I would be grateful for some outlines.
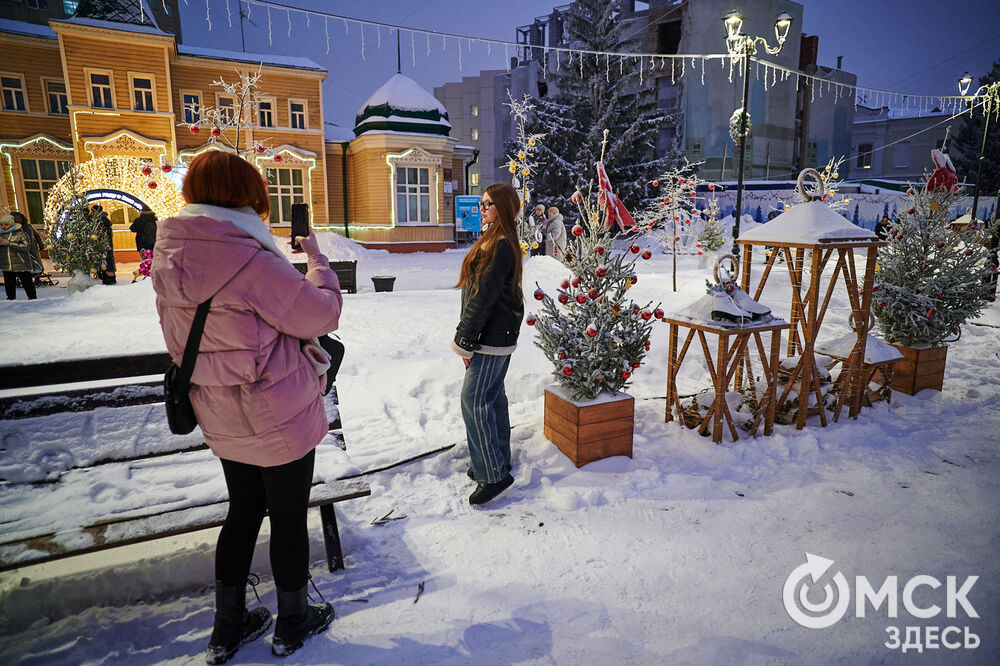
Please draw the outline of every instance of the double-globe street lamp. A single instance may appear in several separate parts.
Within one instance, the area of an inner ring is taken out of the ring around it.
[[[985,151],[990,118],[990,112],[996,113],[998,101],[1000,97],[1000,81],[981,86],[970,96],[968,92],[972,82],[972,78],[967,71],[958,81],[961,96],[971,101],[983,95],[984,127],[980,151],[978,156],[976,182],[971,213],[971,220],[974,225],[978,218],[978,202],[982,177],[982,167]],[[992,261],[996,264],[997,252],[997,230],[995,229],[989,243]],[[993,272],[989,280],[995,284],[997,280],[997,273]]]
[[[733,236],[733,255],[738,257],[739,253],[735,242],[739,235],[743,189],[745,152],[748,126],[749,125],[748,106],[749,66],[750,58],[756,54],[758,44],[770,55],[778,54],[785,43],[793,18],[787,13],[780,14],[775,21],[774,27],[777,46],[771,47],[763,37],[751,37],[742,33],[743,17],[738,10],[734,9],[723,17],[726,33],[726,44],[729,55],[733,57],[743,57],[743,87],[742,106],[740,110],[739,133],[739,149],[737,195]]]

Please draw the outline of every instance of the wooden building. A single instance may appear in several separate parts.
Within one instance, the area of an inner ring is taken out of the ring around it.
[[[114,225],[114,245],[118,261],[137,261],[133,235],[127,229],[144,204],[162,217],[175,213],[183,202],[179,193],[186,164],[201,151],[218,148],[209,139],[213,126],[204,114],[208,107],[243,115],[238,140],[245,147],[261,140],[271,149],[253,160],[269,180],[272,207],[271,224],[275,235],[289,234],[291,203],[309,203],[314,227],[340,232],[365,246],[398,251],[436,251],[455,246],[454,195],[464,191],[464,167],[474,152],[450,137],[446,111],[434,97],[401,73],[390,78],[360,110],[353,131],[325,127],[321,88],[327,72],[308,58],[216,50],[182,44],[176,35],[161,28],[145,0],[83,0],[71,17],[53,9],[47,17],[0,18],[0,138],[0,209],[21,210],[41,229],[68,186],[62,176],[76,163],[84,175],[83,194],[109,212]],[[217,81],[233,83],[259,71],[258,99],[243,110]],[[152,177],[139,173],[143,162],[155,168]]]

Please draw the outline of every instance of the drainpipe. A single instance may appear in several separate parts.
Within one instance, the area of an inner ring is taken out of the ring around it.
[[[348,223],[349,206],[348,205],[348,189],[347,166],[347,158],[346,156],[349,143],[348,141],[341,142],[342,150],[342,180],[343,202],[345,238],[350,238]]]
[[[470,187],[469,184],[469,170],[471,166],[477,162],[480,151],[479,149],[474,149],[473,154],[472,160],[465,164],[465,194],[468,195]]]

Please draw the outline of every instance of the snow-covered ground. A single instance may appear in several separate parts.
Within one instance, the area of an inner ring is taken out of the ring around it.
[[[542,435],[543,393],[553,371],[525,326],[507,378],[515,454],[515,486],[484,508],[469,507],[468,463],[458,398],[464,366],[448,347],[458,316],[459,294],[453,288],[463,253],[393,255],[343,246],[341,258],[357,258],[360,293],[346,296],[340,334],[348,349],[338,382],[347,451],[324,442],[317,474],[327,478],[381,467],[453,444],[451,449],[367,477],[373,495],[337,506],[348,568],[331,575],[325,569],[317,515],[312,517],[313,576],[338,613],[331,629],[288,660],[299,664],[762,664],[926,662],[995,663],[1000,659],[1000,527],[997,505],[1000,494],[1000,306],[994,305],[949,350],[944,391],[899,396],[824,428],[775,425],[775,434],[716,445],[676,422],[664,423],[667,325],[655,324],[650,355],[634,376],[630,392],[636,399],[634,457],[606,459],[577,469]],[[4,663],[201,663],[212,620],[212,560],[215,530],[0,574],[0,660]],[[149,282],[92,288],[70,298],[62,288],[41,289],[38,301],[0,301],[0,365],[85,356],[164,350]],[[0,422],[0,476],[44,474],[107,449],[143,450],[163,440],[162,407],[156,405]],[[147,494],[183,502],[194,494],[224,493],[220,468],[208,457],[174,467],[108,465],[108,474],[74,483],[73,471],[64,475],[65,497],[38,485],[25,497],[0,484],[0,533],[28,518],[60,525],[92,504],[122,512],[142,505]],[[852,601],[842,620],[825,629],[807,629],[792,620],[782,604],[782,587],[810,553],[835,561],[803,601],[822,608],[824,585],[845,575]],[[640,263],[634,299],[677,311],[703,296],[706,274],[691,256],[679,258],[678,293],[672,293],[670,257]],[[887,576],[897,576],[899,617],[887,617],[885,603],[857,618],[854,605],[859,575],[877,589]],[[907,627],[959,627],[920,654],[886,647],[892,625],[904,642]],[[524,290],[553,289],[568,272],[551,258],[531,258],[525,266]],[[965,595],[977,618],[958,603],[956,617],[946,617],[946,577],[980,577]],[[762,300],[787,318],[788,275],[775,270]],[[264,529],[255,561],[262,601],[275,609]],[[697,354],[686,361],[679,388],[685,395],[707,388],[707,375]],[[823,337],[836,338],[847,331],[847,300],[840,293],[827,314]],[[267,639],[241,648],[236,663],[271,663]],[[904,585],[919,574],[935,577],[942,586],[919,585],[906,607]],[[375,293],[370,276],[396,275],[395,291]],[[941,614],[921,620],[908,611],[940,605]],[[965,627],[982,641],[975,649],[963,647]]]

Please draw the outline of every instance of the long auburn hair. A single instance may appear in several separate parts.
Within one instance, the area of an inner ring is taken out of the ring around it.
[[[459,280],[456,287],[470,286],[474,293],[478,291],[482,276],[494,261],[498,248],[498,243],[506,242],[515,258],[513,287],[517,293],[521,290],[522,271],[521,252],[516,224],[516,218],[522,205],[516,191],[510,184],[498,183],[487,187],[484,192],[490,197],[498,212],[497,222],[489,226],[472,246],[462,262]]]

